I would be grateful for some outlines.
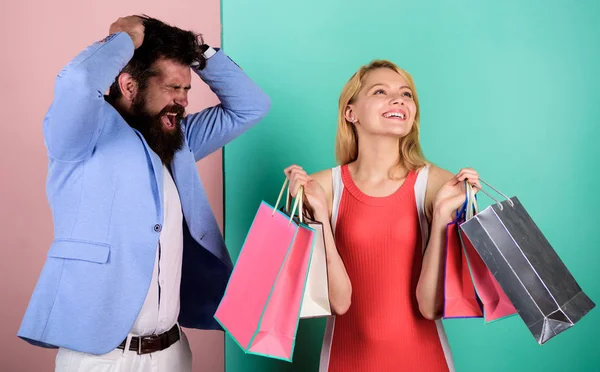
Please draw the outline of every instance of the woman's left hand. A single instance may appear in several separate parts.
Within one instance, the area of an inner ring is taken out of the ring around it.
[[[465,201],[466,193],[464,181],[468,182],[472,185],[475,192],[481,189],[481,185],[479,181],[479,175],[473,168],[462,168],[460,172],[453,177],[440,188],[436,196],[434,204],[434,218],[443,220],[440,222],[448,223],[454,220],[456,210],[460,208]]]

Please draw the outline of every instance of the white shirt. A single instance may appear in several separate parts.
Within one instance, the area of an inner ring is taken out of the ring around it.
[[[131,332],[135,335],[144,335],[159,334],[167,331],[177,322],[180,308],[180,290],[183,244],[183,216],[178,191],[170,173],[165,165],[163,165],[164,221],[158,247],[150,286],[145,301],[136,321],[133,326]],[[203,54],[208,61],[217,51],[210,46]]]
[[[175,184],[168,169],[163,164],[164,220],[158,245],[152,278],[145,302],[131,331],[135,335],[144,335],[159,334],[167,331],[177,322],[180,308],[180,289],[183,247],[183,217],[179,195]]]

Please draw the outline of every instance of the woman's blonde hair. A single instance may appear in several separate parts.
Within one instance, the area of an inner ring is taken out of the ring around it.
[[[347,121],[345,117],[345,112],[348,105],[354,102],[363,86],[365,76],[371,71],[382,68],[386,68],[396,72],[405,79],[412,92],[417,111],[411,131],[401,140],[399,149],[401,161],[405,167],[411,170],[415,170],[425,165],[426,161],[421,148],[419,140],[419,130],[420,112],[418,98],[414,82],[410,74],[396,65],[392,62],[385,60],[376,60],[366,65],[361,67],[349,80],[344,87],[339,99],[338,116],[338,126],[335,150],[338,163],[342,165],[347,164],[356,160],[358,156],[358,136],[353,123]]]

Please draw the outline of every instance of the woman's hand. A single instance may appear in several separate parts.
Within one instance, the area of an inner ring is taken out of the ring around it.
[[[303,168],[297,165],[292,165],[283,170],[290,183],[289,187],[291,196],[295,198],[301,186],[304,189],[303,194],[305,196],[304,204],[308,209],[312,211],[315,217],[320,216],[329,216],[327,199],[325,191],[321,185],[310,177]]]
[[[472,185],[475,192],[482,188],[479,179],[479,175],[473,168],[462,168],[461,171],[448,181],[439,189],[434,202],[434,218],[444,223],[448,223],[454,220],[456,210],[462,206],[466,197],[466,192],[464,182],[465,180]]]

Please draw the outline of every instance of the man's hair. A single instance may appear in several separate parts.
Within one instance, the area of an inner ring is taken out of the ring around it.
[[[203,69],[207,63],[202,53],[206,50],[202,36],[191,31],[186,31],[167,24],[157,19],[142,15],[144,30],[144,37],[142,45],[136,49],[132,58],[119,75],[123,73],[129,73],[138,84],[139,91],[143,91],[146,87],[149,78],[159,73],[153,69],[153,65],[157,60],[164,59],[172,60],[186,66],[198,65],[194,68]],[[118,76],[111,86],[109,92],[109,99],[113,101],[122,95],[118,82]]]

